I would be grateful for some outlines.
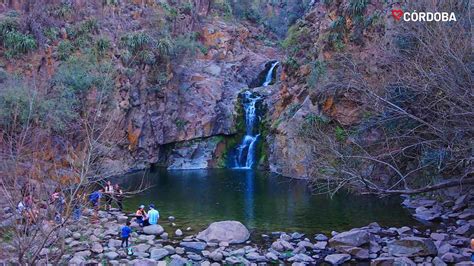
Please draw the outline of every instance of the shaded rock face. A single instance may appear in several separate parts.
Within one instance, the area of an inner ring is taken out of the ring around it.
[[[144,77],[150,74],[142,73],[143,78],[136,77],[129,82],[125,77],[120,86],[126,86],[128,81],[130,88],[125,97],[129,103],[122,106],[131,106],[120,115],[127,121],[124,126],[128,139],[127,150],[118,147],[107,162],[110,167],[143,168],[152,163],[158,163],[171,169],[196,169],[217,167],[216,158],[220,156],[219,143],[214,136],[230,136],[237,133],[237,106],[239,92],[247,86],[263,70],[268,62],[280,57],[278,50],[264,45],[255,39],[260,30],[249,25],[231,24],[216,20],[204,24],[199,28],[201,43],[209,49],[206,54],[198,53],[193,60],[187,59],[169,68],[172,78],[168,83],[157,91],[150,92],[149,88],[153,86]]]
[[[432,240],[427,238],[413,237],[408,237],[402,239],[396,240],[388,243],[388,251],[390,255],[400,257],[407,257],[422,256],[437,255],[437,249],[435,245]]]
[[[250,233],[246,227],[241,223],[237,221],[222,221],[213,223],[205,230],[199,233],[197,236],[198,239],[208,242],[213,242],[217,243],[222,242],[226,242],[231,244],[235,244],[242,243],[248,240],[250,236]]]

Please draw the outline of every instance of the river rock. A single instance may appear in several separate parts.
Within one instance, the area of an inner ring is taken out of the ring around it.
[[[143,232],[148,235],[161,235],[164,231],[163,227],[157,224],[153,224],[155,225],[151,225],[143,227]]]
[[[248,260],[253,261],[262,262],[267,261],[266,257],[259,254],[260,253],[254,252],[250,252],[245,255],[245,256]]]
[[[113,248],[120,247],[121,245],[121,241],[119,240],[114,239],[110,239],[108,242],[108,246],[109,248]]]
[[[356,229],[357,230],[348,231],[340,233],[336,235],[332,238],[329,240],[329,244],[334,247],[335,246],[341,245],[346,246],[360,246],[369,243],[370,239],[370,234],[368,231],[364,230],[360,230]]]
[[[169,235],[167,232],[163,232],[160,236],[161,239],[166,240],[168,239]]]
[[[339,265],[349,260],[350,260],[351,256],[347,254],[330,254],[332,255],[327,255],[324,260],[325,261],[330,263],[333,265]]]
[[[168,255],[169,255],[169,251],[163,248],[153,248],[151,249],[150,250],[150,258],[156,260],[160,260]]]
[[[315,240],[318,241],[327,241],[329,238],[323,234],[319,234],[315,236]]]
[[[219,262],[223,260],[224,256],[223,256],[222,252],[218,251],[220,250],[216,250],[212,252],[211,252],[208,257],[214,261],[215,261]]]
[[[186,256],[190,259],[194,261],[201,261],[202,259],[203,258],[199,255],[194,253],[190,253]]]
[[[104,251],[103,247],[100,243],[96,242],[95,242],[92,244],[91,251],[98,254],[103,252]]]
[[[272,252],[267,252],[265,255],[265,257],[269,260],[273,262],[278,261],[278,256]]]
[[[314,249],[325,249],[327,245],[327,242],[325,241],[320,241],[316,243],[313,246]]]
[[[337,246],[336,249],[338,252],[350,254],[353,258],[361,260],[364,260],[369,258],[369,251],[366,249],[361,248],[359,247],[341,246]]]
[[[470,223],[468,223],[456,229],[455,233],[459,235],[464,235],[462,236],[470,237],[473,233],[474,235],[474,225]]]
[[[183,233],[181,229],[177,229],[175,232],[175,236],[178,236],[179,237],[183,235]]]
[[[116,259],[119,255],[119,254],[113,251],[109,252],[108,252],[103,255],[109,260],[113,260]]]
[[[416,263],[409,259],[410,258],[402,257],[382,257],[374,259],[371,262],[371,266],[390,266],[395,265],[412,266],[416,266]]]
[[[83,265],[87,262],[86,261],[83,257],[78,257],[74,256],[70,261],[69,259],[69,265]]]
[[[388,243],[388,252],[391,256],[404,257],[424,256],[437,255],[437,249],[432,240],[427,238],[415,237],[409,237],[396,240]]]
[[[207,229],[199,233],[197,236],[198,239],[208,242],[213,242],[218,243],[224,241],[233,244],[237,244],[242,243],[248,240],[250,236],[248,229],[241,223],[237,221],[222,221],[212,223]]]
[[[168,221],[172,222],[175,221],[175,217],[173,216],[169,216],[168,219]]]
[[[442,260],[447,263],[451,263],[450,264],[459,262],[463,260],[463,256],[462,255],[450,252],[449,252],[441,256],[441,261]]]
[[[206,243],[200,242],[181,242],[180,245],[182,247],[194,250],[200,251],[205,249],[207,245]]]
[[[134,250],[137,252],[146,252],[150,249],[151,245],[147,244],[141,244],[134,246]]]
[[[289,262],[296,262],[313,263],[314,261],[314,259],[307,255],[302,253],[298,254],[296,254],[296,255],[288,259]]]
[[[290,243],[284,240],[281,240],[281,239],[272,243],[271,248],[279,252],[287,251],[292,250],[294,249],[293,245]]]
[[[81,234],[77,232],[74,232],[72,236],[74,240],[80,240],[81,236]]]

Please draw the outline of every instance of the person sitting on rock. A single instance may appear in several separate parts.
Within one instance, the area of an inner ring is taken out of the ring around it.
[[[158,222],[159,217],[159,213],[155,208],[154,204],[150,204],[149,207],[148,217],[148,221],[150,225],[157,224]]]
[[[137,210],[135,214],[136,220],[139,225],[143,227],[144,226],[147,224],[148,224],[148,218],[147,214],[145,210],[145,206],[144,205],[140,205],[138,210]]]

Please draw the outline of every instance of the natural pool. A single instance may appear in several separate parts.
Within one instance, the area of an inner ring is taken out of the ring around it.
[[[340,231],[367,225],[372,222],[376,222],[383,226],[393,226],[397,227],[418,224],[400,204],[401,199],[397,197],[382,199],[370,196],[358,196],[347,193],[340,193],[331,199],[325,195],[312,195],[306,185],[304,181],[273,176],[266,172],[251,170],[229,169],[217,169],[213,170],[187,170],[173,171],[159,170],[147,173],[139,172],[131,174],[122,179],[124,187],[133,187],[143,180],[153,187],[124,201],[126,212],[133,212],[141,204],[147,205],[154,202],[161,214],[160,224],[169,227],[168,216],[175,216],[177,227],[183,229],[189,226],[196,230],[202,229],[214,221],[227,220],[239,220],[254,232],[269,233],[273,231],[300,232],[311,234],[322,232],[329,233],[333,230]]]

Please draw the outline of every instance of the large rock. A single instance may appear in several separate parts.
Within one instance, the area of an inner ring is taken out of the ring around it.
[[[153,225],[151,225],[143,227],[143,232],[148,235],[161,235],[164,231],[163,227],[157,224]]]
[[[152,248],[150,251],[150,258],[156,260],[160,260],[168,255],[169,255],[169,251],[167,249],[161,248]]]
[[[364,230],[353,230],[351,231],[343,232],[338,234],[329,240],[329,244],[334,247],[342,245],[343,246],[351,246],[356,247],[369,243],[370,239],[370,234],[368,231]]]
[[[227,242],[233,244],[243,243],[249,239],[250,234],[247,228],[241,223],[237,221],[223,221],[212,223],[207,229],[201,232],[197,236],[197,238],[204,241],[217,243],[222,242]]]
[[[432,240],[427,238],[413,237],[409,237],[396,240],[388,243],[388,251],[391,256],[404,257],[424,256],[437,255],[437,249],[435,245]]]
[[[350,260],[351,256],[347,254],[332,254],[325,257],[324,261],[331,263],[333,265],[339,265],[349,260]]]

